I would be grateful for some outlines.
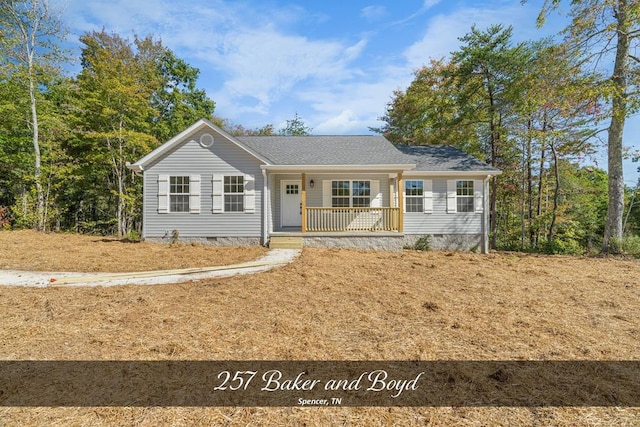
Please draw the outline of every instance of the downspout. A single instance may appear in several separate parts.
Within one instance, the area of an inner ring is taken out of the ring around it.
[[[483,181],[483,203],[484,207],[483,211],[482,232],[482,254],[489,254],[489,238],[488,234],[489,226],[489,181],[492,176],[488,174]]]
[[[263,237],[262,235],[263,242],[263,246],[267,246],[269,234],[268,231],[268,219],[269,215],[268,210],[268,200],[269,196],[268,191],[268,176],[267,172],[264,168],[262,171],[263,179],[263,192],[262,197],[263,205],[262,209],[263,223]]]

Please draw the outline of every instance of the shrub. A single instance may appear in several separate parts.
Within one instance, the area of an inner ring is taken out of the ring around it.
[[[426,251],[430,250],[430,236],[426,235],[424,235],[417,240],[414,245],[414,249],[420,251]]]
[[[178,229],[174,229],[171,233],[171,245],[173,245],[179,243],[179,231]]]
[[[5,206],[0,206],[0,229],[7,230],[11,229],[11,222],[9,214],[9,208]]]
[[[624,237],[621,243],[621,248],[623,253],[630,255],[636,258],[640,258],[640,236],[636,235],[629,235]]]

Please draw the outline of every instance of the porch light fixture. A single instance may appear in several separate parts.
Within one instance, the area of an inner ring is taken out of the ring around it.
[[[312,178],[309,183],[310,187],[313,188],[315,183],[314,184],[314,180]]]

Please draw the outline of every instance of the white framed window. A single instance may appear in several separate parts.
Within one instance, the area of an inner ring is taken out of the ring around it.
[[[295,195],[299,194],[299,185],[297,184],[286,184],[285,189],[285,193],[289,195]]]
[[[244,212],[244,176],[224,176],[224,212]]]
[[[356,180],[352,181],[348,180],[335,180],[331,182],[331,207],[369,207],[371,202],[372,186],[370,180]]]
[[[163,214],[188,212],[193,213],[200,213],[200,175],[180,176],[158,175],[158,212]]]
[[[456,212],[475,212],[474,195],[474,180],[456,180]]]
[[[189,207],[190,181],[189,176],[170,176],[169,187],[169,212],[189,212]]]
[[[371,181],[352,181],[352,207],[370,207],[371,191]]]
[[[212,178],[212,213],[224,213],[229,212],[233,213],[242,212],[249,214],[253,214],[256,210],[255,205],[256,194],[255,189],[255,180],[253,175],[224,175],[214,174]]]
[[[331,181],[331,207],[350,207],[350,198],[351,190],[350,181],[343,180],[339,181]]]
[[[454,180],[447,180],[447,213],[482,213],[484,210],[484,200],[483,191],[484,181],[479,179],[474,179]]]
[[[421,180],[405,180],[405,208],[406,212],[424,212],[424,182]]]
[[[411,213],[422,213],[429,214],[433,213],[433,184],[431,179],[408,179],[402,182],[404,182],[403,198],[404,202],[403,204],[404,212]]]

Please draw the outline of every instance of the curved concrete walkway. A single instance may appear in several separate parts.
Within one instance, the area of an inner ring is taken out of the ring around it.
[[[195,268],[138,272],[110,273],[39,272],[28,272],[22,271],[0,270],[0,286],[60,287],[79,286],[109,286],[134,284],[139,285],[145,285],[178,283],[218,277],[226,277],[245,274],[251,274],[269,270],[273,268],[285,265],[293,261],[300,253],[300,249],[271,249],[266,255],[254,261],[231,265]]]

